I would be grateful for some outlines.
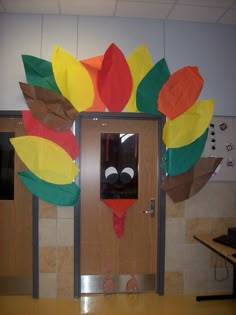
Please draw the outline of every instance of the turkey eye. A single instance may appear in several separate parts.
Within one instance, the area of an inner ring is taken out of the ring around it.
[[[115,167],[108,167],[105,171],[105,177],[107,181],[109,184],[113,184],[116,183],[119,177],[118,173]]]
[[[123,169],[120,175],[120,181],[125,184],[128,184],[133,179],[134,175],[134,170],[132,168],[128,167],[127,167]]]

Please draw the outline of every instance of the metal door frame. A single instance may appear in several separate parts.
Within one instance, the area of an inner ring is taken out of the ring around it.
[[[33,266],[33,270],[32,279],[33,279],[32,296],[33,298],[38,299],[39,297],[39,247],[38,226],[38,198],[34,195],[32,193],[32,244]],[[0,118],[22,118],[22,112],[20,111],[10,111],[0,110]]]
[[[158,256],[156,268],[156,273],[157,277],[156,284],[156,292],[160,295],[164,295],[164,284],[165,262],[165,223],[166,219],[165,210],[166,206],[165,199],[165,192],[160,189],[162,179],[164,175],[164,171],[161,165],[161,160],[165,152],[165,147],[162,141],[162,132],[165,121],[165,116],[158,116],[140,113],[122,113],[100,112],[81,112],[78,116],[75,122],[75,135],[79,143],[81,142],[81,123],[82,119],[90,119],[94,118],[107,119],[119,119],[142,120],[156,120],[158,123],[158,159],[159,163],[158,168],[158,217],[157,229],[158,227],[157,236],[157,254]],[[80,197],[74,209],[74,298],[79,298],[81,295],[81,283],[80,260],[80,230],[81,220],[80,216],[81,208]],[[80,174],[76,178],[76,184],[80,187]],[[80,156],[78,156],[75,162],[79,167],[80,163]]]

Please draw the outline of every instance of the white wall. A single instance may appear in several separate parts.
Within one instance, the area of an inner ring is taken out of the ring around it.
[[[215,99],[215,115],[236,116],[236,26],[206,24],[167,22],[165,30],[165,54],[171,73],[179,68],[189,64],[193,64],[199,67],[199,70],[204,80],[204,86],[200,98],[205,99],[212,97]]]
[[[23,64],[21,60],[21,54],[30,54],[50,61],[54,45],[57,44],[78,58],[83,59],[102,54],[113,41],[127,57],[131,51],[142,43],[147,43],[154,62],[165,57],[171,72],[189,64],[198,66],[205,82],[200,99],[214,97],[216,103],[215,110],[215,115],[236,116],[236,26],[205,24],[156,20],[103,17],[81,17],[71,16],[4,14],[0,14],[0,95],[0,110],[19,110],[27,108],[18,83],[20,81],[26,82]]]

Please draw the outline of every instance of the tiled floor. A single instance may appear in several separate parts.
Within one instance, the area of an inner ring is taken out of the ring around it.
[[[3,315],[73,315],[75,314],[111,315],[153,315],[226,315],[236,315],[236,300],[214,301],[208,301],[196,302],[195,297],[193,296],[159,296],[152,293],[148,294],[100,295],[84,296],[77,300],[69,299],[43,299],[35,300],[28,296],[20,297],[0,297],[0,314]]]

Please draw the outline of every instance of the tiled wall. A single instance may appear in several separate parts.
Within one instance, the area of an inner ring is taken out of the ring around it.
[[[165,278],[166,282],[165,289],[165,294],[195,294],[225,292],[231,292],[232,288],[232,267],[224,262],[225,261],[192,238],[195,233],[207,233],[211,232],[219,235],[223,234],[227,234],[227,228],[231,226],[236,226],[236,183],[223,183],[209,182],[199,193],[186,201],[175,204],[167,196],[166,245],[166,271]],[[216,278],[214,271],[214,265],[216,265]],[[227,267],[229,270],[229,277],[227,277]],[[218,282],[215,278],[223,280]]]
[[[74,211],[73,207],[57,207],[40,200],[39,203],[39,273],[40,271],[39,280],[39,294],[41,298],[45,297],[50,298],[73,297],[73,266],[74,261],[73,254],[74,251],[73,246],[73,222]]]
[[[236,183],[212,183],[207,184],[199,193],[187,201],[174,204],[167,195],[166,206],[166,250],[165,265],[166,269],[165,278],[165,294],[193,294],[226,292],[230,292],[232,288],[232,269],[229,265],[229,277],[227,278],[227,270],[224,260],[193,239],[193,234],[201,232],[215,232],[219,234],[227,233],[228,226],[236,226]],[[40,297],[52,298],[73,297],[73,207],[57,207],[46,203],[40,200],[39,205],[39,253],[40,259],[39,263],[40,271]],[[216,278],[224,281],[219,281],[215,280],[214,269],[216,263]]]

